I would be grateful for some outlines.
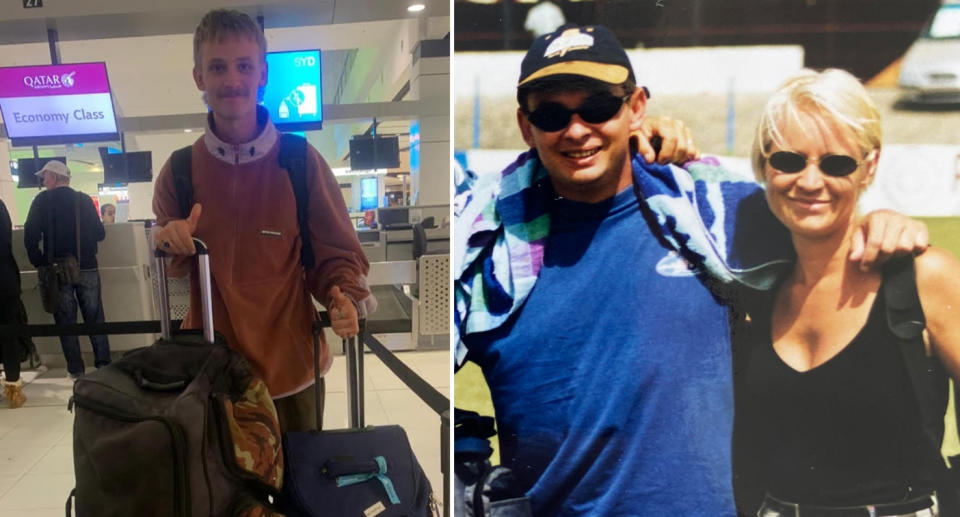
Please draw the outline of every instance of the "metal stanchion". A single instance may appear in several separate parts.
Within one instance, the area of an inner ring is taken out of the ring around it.
[[[441,470],[443,482],[442,492],[443,512],[444,517],[450,517],[450,511],[449,493],[450,481],[449,460],[450,456],[450,412],[448,408],[440,415],[441,421]]]

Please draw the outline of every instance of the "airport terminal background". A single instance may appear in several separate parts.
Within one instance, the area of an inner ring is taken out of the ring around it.
[[[373,318],[406,322],[395,332],[377,335],[403,362],[449,398],[448,274],[450,127],[449,2],[426,0],[423,12],[408,12],[406,3],[384,0],[350,2],[262,1],[256,5],[212,0],[166,2],[105,0],[93,6],[88,3],[55,4],[47,1],[40,9],[24,9],[19,3],[0,6],[0,67],[103,62],[106,66],[120,139],[102,142],[78,142],[32,147],[13,146],[4,128],[0,128],[0,194],[15,224],[14,246],[31,323],[52,323],[52,317],[40,309],[35,272],[24,255],[21,227],[38,188],[18,188],[19,166],[63,156],[72,172],[71,187],[91,196],[99,204],[117,205],[117,223],[109,226],[98,253],[106,321],[156,320],[155,280],[149,270],[148,227],[152,217],[152,181],[110,182],[124,150],[140,179],[155,179],[171,151],[192,143],[203,133],[206,110],[191,74],[193,29],[208,9],[235,7],[262,19],[269,52],[320,49],[322,125],[300,132],[319,150],[334,171],[359,238],[372,265],[370,280],[380,306]],[[57,338],[34,338],[45,365],[39,372],[25,371],[27,405],[15,411],[0,405],[0,513],[26,516],[61,515],[68,490],[73,486],[72,415],[65,410],[71,390]],[[441,491],[439,418],[372,355],[367,355],[365,376],[367,424],[403,424],[436,492]],[[327,379],[326,428],[343,428],[348,426],[344,356],[338,355]],[[363,162],[375,135],[393,145],[396,163]],[[155,336],[110,336],[113,354],[150,344]],[[171,296],[175,315],[186,308],[186,287],[174,284]],[[370,228],[363,217],[373,209],[378,227]],[[327,333],[332,350],[339,352],[339,338]],[[360,155],[351,168],[351,148]],[[80,348],[90,352],[85,335]]]

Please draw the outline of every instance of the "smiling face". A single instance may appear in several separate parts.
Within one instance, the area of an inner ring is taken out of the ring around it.
[[[780,125],[783,142],[771,144],[770,154],[780,151],[792,151],[806,156],[808,160],[803,170],[793,173],[786,173],[776,169],[767,161],[763,171],[767,186],[766,195],[770,207],[775,215],[796,236],[819,239],[845,233],[855,221],[856,207],[860,194],[872,182],[876,169],[879,152],[864,152],[856,142],[856,135],[850,128],[836,123],[832,118],[804,110],[797,119]],[[820,158],[829,155],[846,155],[863,162],[852,174],[840,177],[826,175],[819,169],[818,162]]]
[[[518,123],[525,142],[536,149],[543,164],[548,171],[554,188],[559,195],[572,200],[595,203],[611,197],[631,184],[630,148],[629,141],[631,132],[639,129],[645,112],[645,98],[642,89],[637,88],[612,119],[599,123],[587,123],[578,114],[574,114],[567,126],[557,131],[545,131],[533,126],[521,109],[517,112]],[[577,109],[592,93],[587,91],[576,90],[551,93],[532,92],[527,99],[528,108],[531,113],[542,104],[550,102],[560,104],[568,109]],[[616,96],[625,94],[620,87],[611,87],[610,93]]]
[[[199,62],[193,72],[198,89],[204,91],[206,100],[216,120],[240,120],[248,118],[256,119],[257,89],[266,85],[267,70],[259,44],[252,38],[241,35],[227,35],[218,39],[205,41],[200,45]]]

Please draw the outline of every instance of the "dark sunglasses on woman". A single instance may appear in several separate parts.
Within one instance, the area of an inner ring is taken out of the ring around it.
[[[858,169],[860,165],[870,158],[872,151],[865,159],[859,161],[850,156],[829,154],[821,156],[817,161],[819,168],[824,174],[835,177],[841,177],[849,175]],[[768,159],[770,166],[779,171],[786,173],[796,173],[805,169],[810,159],[804,154],[788,151],[779,151],[772,154]]]
[[[571,110],[559,103],[553,102],[543,102],[534,111],[526,113],[529,122],[542,131],[553,132],[564,129],[570,122],[573,115],[577,114],[585,123],[596,124],[606,122],[615,116],[620,110],[623,104],[632,95],[617,96],[607,93],[597,93],[586,98],[578,107]]]

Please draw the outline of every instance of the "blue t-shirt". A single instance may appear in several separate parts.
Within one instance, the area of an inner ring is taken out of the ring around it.
[[[528,490],[535,516],[647,516],[674,515],[719,517],[735,515],[731,486],[732,382],[728,311],[681,259],[658,243],[639,211],[637,197],[630,188],[609,200],[592,205],[561,199],[552,202],[550,235],[540,276],[524,306],[503,327],[468,337],[469,358],[481,366],[490,387],[498,425],[502,464],[511,467]]]

